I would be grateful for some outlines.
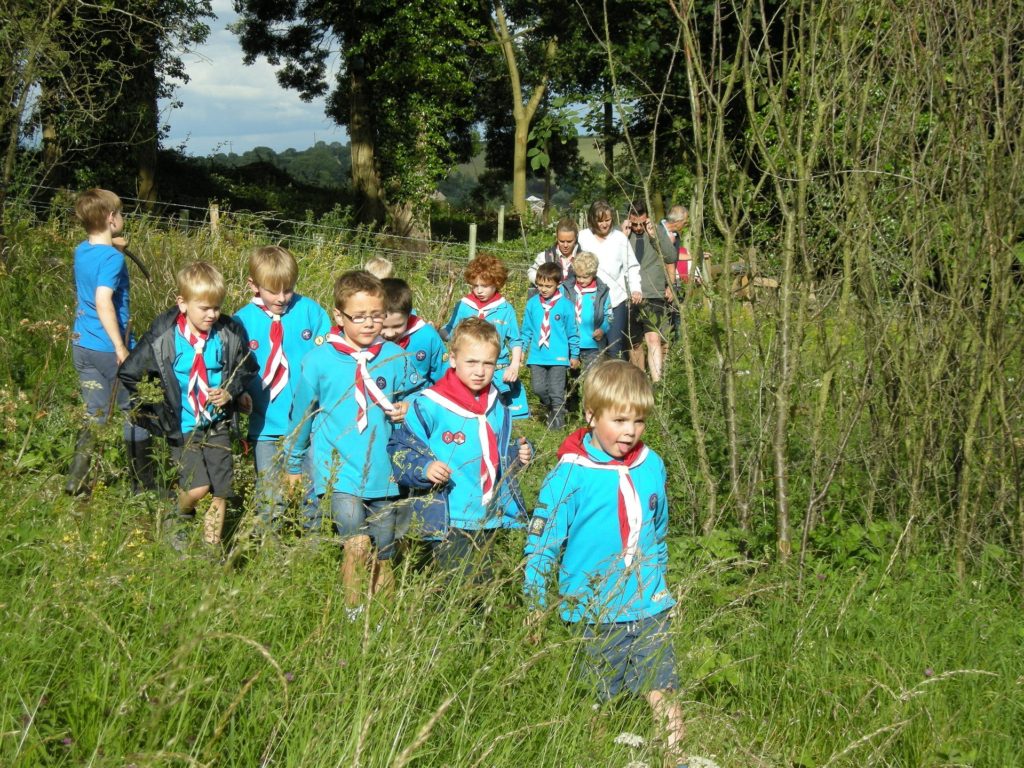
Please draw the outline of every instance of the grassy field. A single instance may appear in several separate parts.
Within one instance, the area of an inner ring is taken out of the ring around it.
[[[70,253],[78,233],[60,222],[24,228],[0,273],[0,351],[6,363],[0,383],[0,459],[0,602],[6,619],[0,632],[0,764],[14,766],[659,766],[662,756],[644,703],[626,699],[600,707],[574,672],[579,641],[551,615],[538,645],[529,643],[520,596],[522,534],[510,532],[502,542],[497,579],[475,590],[448,587],[405,558],[395,594],[377,601],[359,621],[349,622],[340,600],[337,543],[290,536],[259,547],[248,536],[249,463],[238,460],[238,530],[230,556],[220,558],[196,545],[182,556],[159,542],[155,522],[170,503],[156,494],[131,494],[115,426],[103,435],[98,484],[89,500],[69,500],[60,491],[80,414],[65,327],[71,318]],[[673,625],[688,731],[685,751],[720,766],[1011,766],[1024,764],[1024,627],[1012,565],[998,548],[987,549],[970,579],[955,580],[940,542],[901,549],[899,532],[821,548],[800,572],[765,555],[770,537],[747,539],[727,528],[695,536],[690,510],[676,507],[670,545],[670,584],[680,603]],[[140,329],[169,301],[171,273],[179,262],[204,257],[222,266],[230,284],[229,308],[243,301],[243,257],[255,240],[242,232],[184,237],[130,222],[134,246],[149,258],[155,281],[147,285],[133,272],[133,302]],[[462,254],[431,265],[420,259],[398,265],[418,290],[417,304],[434,320],[447,313]],[[362,252],[331,243],[300,251],[300,290],[324,301],[333,274],[358,262]],[[561,437],[532,422],[522,427],[540,454],[524,482],[532,497]],[[678,425],[655,418],[649,442],[668,453]],[[663,415],[680,392],[669,386],[658,395]],[[679,470],[672,475],[673,498],[688,499]],[[684,467],[690,458],[679,450],[667,456],[671,467]],[[508,292],[517,299],[526,286],[518,273]],[[699,335],[702,309],[689,317]]]

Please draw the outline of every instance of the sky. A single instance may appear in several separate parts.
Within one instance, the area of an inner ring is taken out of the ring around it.
[[[257,146],[266,146],[279,152],[289,148],[304,149],[314,145],[316,141],[348,142],[346,131],[324,115],[324,100],[304,103],[295,91],[287,90],[278,85],[273,68],[262,58],[251,66],[244,65],[242,52],[236,36],[226,28],[236,19],[231,0],[213,0],[212,6],[217,18],[208,21],[211,30],[208,40],[194,52],[183,56],[190,81],[178,86],[174,100],[182,103],[181,107],[172,110],[167,103],[163,104],[163,122],[171,128],[163,146],[174,148],[183,146],[187,155],[202,156],[218,152],[240,154]]]

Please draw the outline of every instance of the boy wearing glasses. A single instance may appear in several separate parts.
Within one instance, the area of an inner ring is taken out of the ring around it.
[[[402,422],[408,405],[394,401],[407,382],[402,348],[379,337],[385,316],[383,287],[379,279],[362,270],[343,273],[334,283],[334,324],[321,345],[304,357],[292,406],[288,434],[293,441],[287,466],[292,483],[300,482],[306,452],[313,452],[313,485],[318,496],[329,494],[331,517],[343,541],[342,582],[350,618],[356,618],[362,610],[363,579],[369,575],[371,595],[390,586],[395,524],[393,502],[399,491],[392,475],[387,446],[394,424]],[[375,560],[371,560],[373,540],[377,551]]]
[[[298,270],[296,260],[286,248],[273,245],[254,249],[250,255],[248,285],[253,295],[251,302],[237,311],[235,318],[246,330],[251,352],[259,367],[259,376],[253,379],[240,403],[243,410],[251,410],[248,427],[248,439],[252,447],[256,473],[256,507],[261,522],[265,525],[277,523],[284,508],[282,486],[285,467],[281,443],[287,433],[291,407],[303,358],[322,343],[331,326],[327,313],[314,301],[295,292]],[[315,498],[307,503],[307,520],[315,519]],[[306,472],[311,474],[311,465],[307,463]]]

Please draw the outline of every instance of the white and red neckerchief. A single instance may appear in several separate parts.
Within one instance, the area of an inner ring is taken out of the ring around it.
[[[594,279],[588,287],[581,287],[578,282],[573,284],[575,313],[576,321],[578,326],[582,324],[583,295],[597,292],[597,283]]]
[[[562,295],[557,289],[547,301],[538,294],[543,312],[538,341],[537,343],[539,348],[550,347],[551,328],[550,319],[551,310],[557,303]]]
[[[185,314],[181,312],[177,319],[177,330],[185,340],[192,348],[194,353],[187,386],[187,402],[195,417],[197,427],[204,422],[212,422],[212,416],[207,409],[209,394],[209,386],[208,373],[203,355],[204,348],[210,334],[200,332],[193,334],[187,322]]]
[[[254,296],[251,302],[265,312],[271,319],[269,334],[271,348],[264,370],[261,377],[263,388],[270,390],[270,400],[273,401],[287,386],[289,379],[289,366],[283,348],[283,325],[281,316],[273,313],[268,309],[260,296]]]
[[[563,280],[569,279],[569,274],[573,267],[574,263],[574,256],[564,257],[559,251],[559,257],[561,264],[563,275]]]
[[[410,315],[406,327],[403,331],[393,342],[397,344],[404,349],[408,348],[410,337],[416,332],[429,324],[422,318],[415,315]]]
[[[602,462],[592,458],[583,445],[583,439],[590,431],[584,427],[571,434],[558,450],[559,462],[564,462],[592,469],[615,471],[618,475],[618,519],[624,565],[629,568],[636,554],[643,517],[643,508],[629,471],[642,464],[649,455],[649,449],[640,441],[623,459],[611,459]]]
[[[334,325],[325,340],[338,352],[352,357],[357,362],[354,383],[354,394],[357,405],[357,428],[360,433],[364,432],[368,425],[368,407],[367,394],[386,412],[392,412],[394,406],[369,374],[367,364],[378,355],[384,342],[379,340],[367,348],[358,348],[353,346],[342,336],[340,327]]]
[[[481,302],[471,293],[462,298],[460,302],[473,309],[479,319],[486,319],[488,315],[507,302],[498,292],[487,302]]]
[[[474,395],[456,376],[454,369],[449,368],[441,379],[434,386],[423,391],[422,396],[426,397],[457,416],[476,420],[479,443],[481,447],[480,476],[480,484],[482,495],[482,502],[485,506],[492,500],[496,487],[499,458],[497,436],[487,419],[487,415],[493,407],[499,393],[493,384],[478,395]]]

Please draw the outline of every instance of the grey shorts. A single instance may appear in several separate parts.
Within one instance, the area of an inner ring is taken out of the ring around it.
[[[645,333],[657,333],[666,339],[671,325],[668,315],[666,299],[645,299],[642,303],[630,306],[628,335],[633,346],[638,346],[643,343]]]
[[[182,442],[171,446],[173,459],[179,467],[179,484],[182,491],[208,486],[212,495],[221,498],[227,498],[232,494],[233,474],[233,459],[229,425],[227,421],[219,421],[208,427],[202,427],[183,435]]]
[[[596,683],[601,700],[606,701],[626,689],[635,694],[644,694],[653,690],[674,690],[678,685],[675,655],[669,631],[669,612],[665,611],[652,617],[630,622],[585,625],[586,654],[583,672],[588,679]]]

